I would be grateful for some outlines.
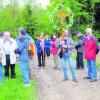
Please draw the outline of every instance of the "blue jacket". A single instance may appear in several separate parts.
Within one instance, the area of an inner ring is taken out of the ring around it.
[[[42,49],[40,44],[41,42],[42,41],[38,40],[36,42],[37,53],[41,53]],[[44,42],[44,53],[46,51],[45,40]]]
[[[45,47],[46,49],[50,49],[51,47],[51,42],[50,44],[51,40],[49,39],[45,39]]]
[[[18,50],[20,51],[19,60],[20,61],[28,61],[29,59],[29,51],[28,53],[29,46],[29,42],[30,42],[32,38],[29,38],[31,37],[27,34],[25,34],[22,38],[18,39],[17,40]]]

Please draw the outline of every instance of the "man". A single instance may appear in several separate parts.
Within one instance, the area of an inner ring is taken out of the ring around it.
[[[45,60],[46,50],[45,45],[44,36],[41,34],[38,38],[36,44],[37,51],[38,61],[38,65],[40,69],[42,67],[45,68]]]
[[[94,82],[97,81],[97,72],[96,59],[96,49],[98,46],[98,42],[96,38],[94,36],[92,32],[92,29],[91,28],[87,28],[86,31],[86,35],[87,35],[84,41],[85,50],[84,51],[84,56],[87,61],[88,71],[88,76],[83,79],[90,79],[90,82]]]
[[[76,73],[72,60],[72,53],[74,49],[74,45],[73,41],[69,36],[69,31],[67,30],[65,30],[64,35],[64,41],[61,42],[62,51],[63,55],[62,55],[61,59],[63,70],[64,76],[64,80],[68,80],[68,78],[66,66],[66,60],[68,62],[72,75],[73,82],[78,82],[76,78]]]
[[[5,71],[5,77],[9,77],[9,66],[11,70],[11,77],[12,79],[16,78],[15,68],[16,60],[16,56],[14,52],[17,47],[16,41],[12,38],[11,37],[9,32],[4,32],[4,38],[2,46],[3,50],[2,64],[4,65]]]
[[[16,39],[18,47],[15,51],[15,53],[19,54],[19,61],[21,74],[23,78],[24,84],[24,86],[31,86],[30,80],[29,77],[29,61],[30,57],[29,52],[29,44],[32,39],[28,33],[27,33],[26,29],[22,28],[20,28],[19,33],[19,35],[17,39]]]
[[[78,41],[75,47],[77,51],[76,64],[76,69],[84,69],[83,55],[84,49],[84,36],[80,33],[82,32],[77,32]]]

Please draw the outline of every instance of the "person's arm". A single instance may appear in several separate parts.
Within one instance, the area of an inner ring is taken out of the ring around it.
[[[94,38],[96,45],[96,54],[100,53],[99,52],[99,43],[97,39],[95,38]]]
[[[34,43],[34,41],[32,37],[28,34],[29,38],[32,43]]]
[[[69,50],[75,49],[75,46],[73,41],[70,37],[67,43],[67,46]]]

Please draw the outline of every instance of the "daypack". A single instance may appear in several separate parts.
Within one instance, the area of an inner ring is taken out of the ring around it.
[[[29,54],[30,56],[34,56],[35,54],[35,46],[31,41],[29,44]]]

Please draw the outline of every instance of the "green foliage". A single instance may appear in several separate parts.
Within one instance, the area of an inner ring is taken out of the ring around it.
[[[0,31],[10,31],[12,35],[12,36],[16,37],[18,35],[18,31],[19,27],[25,27],[30,35],[33,37],[37,36],[38,35],[42,32],[43,32],[50,35],[54,33],[55,32],[60,33],[61,29],[60,23],[60,19],[54,16],[59,15],[59,10],[58,10],[61,5],[63,9],[63,13],[71,15],[70,16],[70,18],[66,20],[64,20],[64,29],[67,28],[71,28],[69,29],[73,31],[72,32],[79,30],[80,31],[83,33],[84,33],[84,31],[87,27],[91,27],[93,26],[92,21],[93,23],[93,14],[94,14],[93,10],[95,2],[99,2],[99,0],[51,0],[51,2],[50,6],[48,6],[47,10],[42,9],[40,6],[36,5],[32,6],[31,3],[34,1],[32,0],[28,0],[28,2],[23,8],[18,6],[18,4],[16,0],[10,0],[13,1],[13,2],[7,6],[3,7],[2,2],[2,0],[0,0]],[[99,36],[99,32],[95,30],[96,36]],[[89,5],[88,2],[90,1],[91,1]],[[90,6],[90,10],[89,8]],[[70,25],[69,23],[70,21]],[[52,18],[53,17],[55,18]]]
[[[32,37],[34,33],[34,21],[33,10],[30,4],[27,4],[24,9],[23,13],[23,17],[24,21],[23,25],[27,30],[28,34],[29,33]]]
[[[0,100],[38,100],[37,98],[36,89],[37,91],[36,84],[35,80],[34,78],[31,82],[32,84],[33,85],[29,87],[25,87],[23,84],[22,78],[20,73],[19,66],[18,64],[16,67],[16,69],[17,79],[12,79],[8,78],[10,79],[5,79],[3,83],[0,83],[0,92],[1,90],[0,95]]]

